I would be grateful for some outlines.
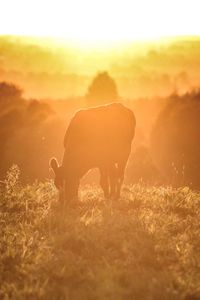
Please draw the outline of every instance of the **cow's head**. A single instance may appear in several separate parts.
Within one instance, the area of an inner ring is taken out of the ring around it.
[[[63,167],[59,166],[57,160],[54,158],[53,157],[50,161],[50,165],[54,172],[55,176],[54,183],[58,190],[61,190],[63,186],[64,178],[63,180],[62,168]]]
[[[59,191],[59,199],[61,202],[66,201],[77,200],[78,196],[78,193],[79,179],[75,177],[73,180],[69,179],[66,186],[66,172],[63,172],[63,166],[59,166],[57,160],[54,158],[53,157],[50,161],[50,165],[54,172],[55,176],[54,183],[56,187]]]

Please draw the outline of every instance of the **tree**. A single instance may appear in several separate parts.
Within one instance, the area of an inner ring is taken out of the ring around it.
[[[93,104],[97,105],[112,102],[118,101],[119,98],[116,84],[114,80],[108,73],[109,72],[104,72],[97,74],[97,75],[93,80],[91,84],[88,89],[88,91],[86,97],[88,104]]]

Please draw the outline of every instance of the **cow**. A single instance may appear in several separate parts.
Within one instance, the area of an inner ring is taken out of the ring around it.
[[[98,168],[100,173],[100,185],[104,193],[105,198],[116,199],[120,198],[120,192],[124,177],[125,168],[130,154],[132,141],[134,137],[136,121],[134,114],[131,110],[120,103],[112,103],[107,105],[81,110],[75,113],[68,126],[64,139],[64,154],[61,167],[55,158],[51,158],[50,165],[55,174],[54,184],[60,192],[60,198],[69,201],[73,199],[78,199],[78,191],[80,180],[91,168]]]

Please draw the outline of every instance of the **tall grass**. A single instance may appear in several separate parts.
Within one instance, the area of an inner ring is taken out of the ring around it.
[[[1,187],[0,204],[0,299],[97,299],[101,300],[108,299],[159,299],[200,299],[200,228],[199,224],[200,216],[200,193],[193,191],[186,187],[177,189],[169,187],[149,187],[141,184],[130,186],[125,186],[120,200],[112,203],[105,201],[100,190],[93,187],[82,188],[80,192],[80,202],[74,207],[67,207],[64,211],[57,200],[57,193],[52,182],[40,183],[24,186],[20,185],[18,168],[14,165],[8,173],[5,185]]]

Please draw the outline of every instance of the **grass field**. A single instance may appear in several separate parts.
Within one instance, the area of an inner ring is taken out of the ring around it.
[[[130,186],[124,186],[121,200],[111,203],[104,200],[101,191],[98,187],[83,187],[80,192],[80,203],[75,207],[62,209],[57,201],[57,193],[52,182],[41,183],[25,186],[20,185],[18,168],[13,166],[7,176],[6,185],[1,187],[0,206],[0,299],[61,299],[100,300],[109,299],[113,300],[132,299],[172,300],[177,299],[193,300],[200,299],[200,193],[193,191],[186,187],[177,189],[169,187],[148,187],[142,184]]]

